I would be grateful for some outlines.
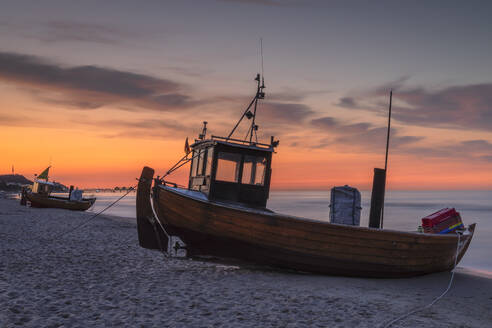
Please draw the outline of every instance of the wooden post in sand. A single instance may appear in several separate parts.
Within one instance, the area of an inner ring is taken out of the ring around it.
[[[136,208],[137,224],[139,243],[141,247],[152,249],[159,249],[166,252],[168,242],[167,237],[163,232],[158,229],[162,229],[157,223],[153,213],[150,201],[150,193],[154,171],[151,167],[144,167],[139,180],[136,199]]]
[[[371,204],[369,222],[369,227],[374,228],[381,228],[381,219],[382,209],[384,202],[386,172],[384,169],[378,168],[374,168],[374,172],[373,185],[371,197]]]

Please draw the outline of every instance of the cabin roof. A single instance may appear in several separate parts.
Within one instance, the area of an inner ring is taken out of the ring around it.
[[[234,139],[214,136],[211,137],[213,138],[204,140],[197,140],[189,147],[194,148],[202,145],[204,146],[220,144],[229,146],[230,147],[255,150],[269,152],[274,152],[274,148],[270,145],[261,143],[250,142],[243,140]]]
[[[259,150],[260,151],[272,152],[274,151],[272,147],[267,148],[265,147],[260,147],[256,144],[255,143],[249,144],[242,144],[230,142],[222,141],[216,141],[216,144],[221,144],[226,145],[232,147],[247,149]]]
[[[34,182],[36,182],[40,184],[43,184],[52,186],[56,185],[52,182],[39,180],[37,179],[35,179]]]

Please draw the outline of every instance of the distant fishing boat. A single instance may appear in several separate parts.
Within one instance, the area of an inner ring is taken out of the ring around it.
[[[48,175],[50,167],[48,167],[34,179],[34,182],[31,190],[23,190],[21,197],[21,204],[28,200],[32,207],[49,208],[58,208],[72,210],[84,211],[90,208],[95,203],[96,199],[95,197],[87,198],[82,198],[82,191],[77,189],[75,191],[71,186],[68,197],[54,196],[51,194],[55,184],[52,182],[48,181]]]
[[[279,142],[272,137],[269,144],[257,143],[255,118],[258,100],[264,99],[263,85],[258,74],[256,95],[228,137],[206,136],[206,121],[200,135],[192,145],[185,144],[186,155],[164,176],[153,179],[155,171],[148,167],[143,168],[137,194],[137,218],[139,242],[142,247],[170,251],[184,248],[189,257],[212,256],[232,258],[289,269],[335,275],[371,277],[406,277],[451,270],[464,255],[473,237],[475,224],[470,225],[458,234],[439,234],[399,231],[339,224],[275,213],[266,207],[270,188],[272,155]],[[191,160],[188,187],[181,187],[164,179],[167,175]],[[252,120],[246,139],[232,139],[232,135],[244,117]]]

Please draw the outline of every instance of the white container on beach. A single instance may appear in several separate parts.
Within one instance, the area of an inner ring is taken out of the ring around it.
[[[334,187],[331,190],[330,217],[330,223],[360,226],[361,199],[361,193],[355,188],[345,185],[346,186]]]

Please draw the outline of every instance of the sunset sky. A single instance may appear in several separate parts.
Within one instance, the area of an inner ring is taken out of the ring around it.
[[[263,38],[266,99],[259,107],[257,119],[261,138],[267,142],[272,134],[281,141],[274,158],[272,187],[279,189],[328,189],[335,185],[348,184],[363,190],[371,189],[373,167],[383,167],[389,92],[393,88],[394,97],[388,180],[388,187],[394,189],[492,189],[492,3],[483,1],[299,1],[263,0],[143,1],[2,1],[0,18],[0,174],[9,174],[13,164],[16,172],[30,178],[52,163],[52,178],[67,185],[72,184],[82,187],[110,187],[134,184],[143,166],[148,164],[160,175],[182,156],[185,138],[195,139],[204,121],[208,121],[210,134],[227,135],[255,93],[254,76],[260,71],[259,38]],[[171,179],[184,184],[188,173],[185,167]],[[237,136],[242,138],[247,131],[244,127]]]

